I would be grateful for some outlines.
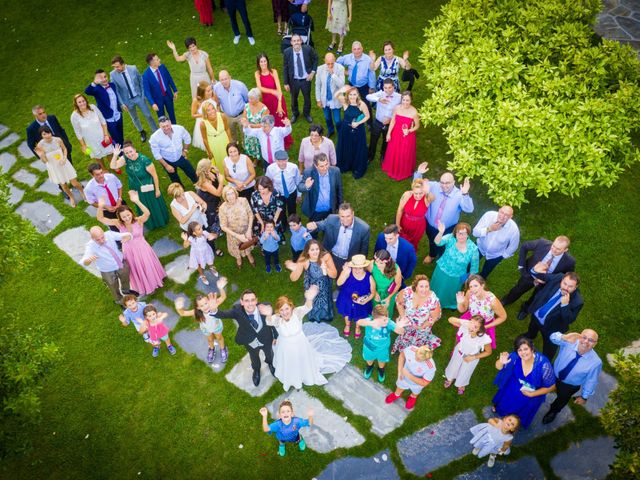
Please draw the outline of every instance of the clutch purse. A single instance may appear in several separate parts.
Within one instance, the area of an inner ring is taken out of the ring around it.
[[[144,184],[146,185],[141,185],[140,190],[140,192],[145,193],[151,192],[155,190],[155,188],[154,184]]]
[[[257,236],[253,236],[250,240],[240,243],[239,248],[241,250],[245,250],[256,245],[259,241],[259,239]]]
[[[395,289],[396,287],[396,283],[394,280],[389,286],[387,290],[387,293],[391,294]]]
[[[109,140],[103,140],[101,141],[101,145],[105,148],[112,144],[111,138],[107,139]]]

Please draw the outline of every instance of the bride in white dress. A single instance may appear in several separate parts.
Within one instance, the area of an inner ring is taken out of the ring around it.
[[[334,373],[342,369],[351,358],[351,346],[345,339],[341,338],[339,332],[333,327],[327,324],[315,324],[306,323],[303,328],[302,318],[312,309],[313,300],[318,293],[318,287],[313,285],[305,293],[306,304],[297,308],[288,297],[283,296],[277,299],[274,315],[272,306],[260,305],[260,312],[267,317],[266,322],[277,329],[279,335],[274,350],[274,358],[275,376],[282,382],[285,392],[292,386],[297,389],[301,389],[303,384],[308,386],[326,384],[327,381],[323,374]]]

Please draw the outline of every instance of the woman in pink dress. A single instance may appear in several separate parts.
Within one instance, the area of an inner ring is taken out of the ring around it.
[[[429,205],[433,200],[433,194],[429,194],[429,182],[422,179],[417,179],[412,182],[412,190],[404,192],[400,200],[396,214],[396,223],[400,228],[400,236],[408,241],[413,245],[416,252],[418,251],[418,246],[421,239],[424,235],[426,227],[426,215]]]
[[[401,103],[395,109],[388,129],[387,138],[387,148],[382,166],[382,170],[391,178],[399,181],[411,177],[414,171],[416,162],[416,132],[420,126],[420,122],[418,112],[412,105],[412,94],[408,91],[402,92]]]
[[[288,117],[286,102],[283,95],[277,70],[270,67],[270,63],[266,53],[260,53],[257,58],[257,69],[255,73],[256,84],[262,95],[262,101],[274,117],[276,127],[281,127],[285,126],[283,120]],[[293,142],[292,134],[284,138],[285,149],[289,149]]]
[[[163,285],[163,280],[167,275],[156,254],[143,236],[143,225],[148,220],[150,213],[146,206],[140,201],[137,190],[129,190],[129,198],[141,211],[142,215],[137,218],[129,206],[121,205],[116,211],[117,219],[109,219],[104,216],[104,198],[99,199],[97,218],[103,224],[116,227],[123,233],[129,233],[133,236],[130,241],[123,243],[123,253],[130,269],[130,283],[131,289],[143,295],[150,294]]]

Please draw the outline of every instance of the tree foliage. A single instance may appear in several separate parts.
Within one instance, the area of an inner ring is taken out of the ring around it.
[[[462,175],[481,178],[494,202],[518,205],[526,202],[526,193],[532,191],[540,197],[556,191],[574,197],[587,187],[598,185],[612,186],[627,166],[639,159],[639,153],[630,139],[640,117],[640,65],[631,47],[596,37],[591,27],[601,6],[600,0],[578,0],[571,2],[559,0],[451,0],[426,30],[427,41],[422,48],[421,58],[431,95],[422,106],[420,113],[424,122],[443,126],[453,157],[448,166]]]

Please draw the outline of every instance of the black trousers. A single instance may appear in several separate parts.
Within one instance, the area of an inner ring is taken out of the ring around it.
[[[304,116],[310,115],[311,109],[311,81],[294,79],[290,86],[292,115],[297,117],[299,116],[298,97],[301,91],[304,100],[303,111]]]
[[[240,13],[240,16],[245,28],[247,37],[253,37],[252,31],[245,0],[226,0],[225,3],[230,20],[232,29],[235,36],[239,36],[240,32],[237,21],[236,12]]]
[[[486,280],[489,275],[498,264],[503,260],[502,256],[489,260],[485,259],[480,275]]]
[[[260,372],[261,364],[259,353],[260,350],[263,350],[265,357],[265,361],[268,365],[272,365],[273,360],[273,356],[272,343],[267,344],[257,348],[253,348],[247,345],[246,344],[246,348],[249,354],[252,368],[254,372]],[[263,328],[268,328],[267,326],[263,326]]]
[[[106,122],[108,132],[112,139],[113,145],[118,144],[122,146],[124,142],[123,123],[123,119],[122,114],[119,120],[114,122]]]
[[[514,287],[502,298],[502,302],[504,306],[514,303],[516,301],[523,295],[530,290],[535,286],[533,278],[529,275],[521,275],[518,281]],[[533,297],[533,294],[526,303],[527,307]],[[525,304],[520,308],[525,311]]]
[[[429,243],[429,256],[436,258],[442,255],[444,251],[444,247],[437,246],[435,243],[435,239],[438,234],[438,230],[437,227],[432,227],[427,221],[426,232]],[[455,225],[453,225],[447,228],[446,228],[443,235],[445,235],[453,232]]]
[[[565,383],[558,379],[556,381],[556,391],[557,397],[551,405],[550,407],[550,411],[555,413],[559,413],[568,403],[573,395],[579,390],[580,390],[580,386],[576,386]]]
[[[386,125],[376,119],[373,122],[371,128],[370,140],[368,154],[368,158],[370,162],[374,159],[379,139],[382,137],[381,156],[380,157],[383,161],[386,150],[387,144],[386,137],[388,130],[388,125]]]
[[[263,251],[264,255],[265,263],[266,266],[270,266],[273,259],[273,265],[275,266],[280,264],[279,257],[279,250],[272,251],[274,252]]]
[[[338,276],[341,273],[345,263],[349,260],[347,259],[343,259],[331,253],[332,258],[334,262],[337,272]]]
[[[546,330],[544,326],[540,324],[539,320],[532,314],[530,317],[530,322],[528,331],[524,335],[531,340],[535,339],[538,333],[541,334],[543,341],[543,348],[542,353],[547,357],[549,361],[553,362],[553,359],[559,347],[550,341],[550,334],[553,333]]]
[[[282,214],[281,217],[285,226],[285,229],[288,229],[288,216],[296,213],[297,209],[297,191],[292,191],[288,197],[284,197],[284,195],[282,195],[285,201],[285,210]]]

